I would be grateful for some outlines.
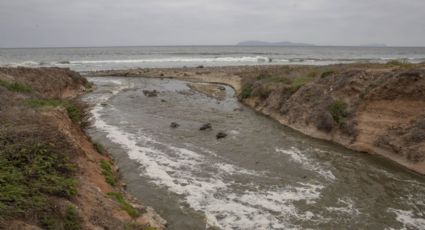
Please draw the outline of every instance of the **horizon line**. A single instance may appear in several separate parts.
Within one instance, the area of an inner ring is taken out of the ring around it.
[[[305,45],[272,45],[274,44],[268,45],[240,45],[236,44],[218,45],[213,45],[208,45],[111,45],[89,46],[25,46],[17,47],[19,46],[13,47],[0,47],[0,49],[46,49],[50,48],[53,49],[58,48],[56,49],[65,48],[109,48],[144,47],[351,47],[356,48],[354,47],[363,48],[425,48],[425,46],[394,46],[390,45],[380,46],[356,45],[317,45],[313,44]]]

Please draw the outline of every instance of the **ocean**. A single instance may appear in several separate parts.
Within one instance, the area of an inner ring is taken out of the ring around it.
[[[310,47],[270,47],[226,46],[169,46],[155,47],[98,47],[76,48],[6,48],[0,49],[0,66],[52,67],[63,67],[78,71],[85,71],[132,68],[177,67],[192,67],[200,65],[209,66],[261,65],[285,64],[302,65],[323,65],[339,63],[369,62],[376,63],[383,63],[393,59],[404,59],[412,63],[418,63],[425,62],[425,47],[322,47],[318,46]]]

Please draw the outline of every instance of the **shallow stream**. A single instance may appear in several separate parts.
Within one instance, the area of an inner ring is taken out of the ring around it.
[[[85,96],[85,100],[93,104],[93,126],[87,130],[94,140],[105,145],[116,161],[129,192],[154,209],[169,222],[169,229],[185,230],[191,229],[425,229],[425,179],[378,157],[353,152],[327,142],[316,140],[297,133],[264,116],[257,114],[237,101],[231,88],[226,86],[226,98],[222,102],[190,89],[184,81],[165,79],[128,78],[109,77],[105,78],[88,78],[98,86],[95,91]],[[156,90],[160,93],[156,97],[146,97],[142,90]],[[212,130],[200,131],[198,127],[211,122]],[[217,141],[216,134],[220,131],[227,133],[227,137]],[[171,121],[181,125],[177,128],[170,128]]]

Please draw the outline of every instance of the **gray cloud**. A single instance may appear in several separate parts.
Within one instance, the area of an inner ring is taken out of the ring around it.
[[[279,0],[157,0],[153,1],[141,0],[26,0],[1,0],[0,5],[0,47],[45,46],[97,46],[120,45],[179,45],[232,44],[242,40],[259,40],[278,41],[285,40],[314,43],[324,45],[353,45],[373,43],[385,43],[396,46],[425,46],[425,0],[417,0]]]

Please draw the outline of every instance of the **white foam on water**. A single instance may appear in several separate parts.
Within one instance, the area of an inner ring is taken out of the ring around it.
[[[349,214],[347,215],[354,216],[354,215],[356,216],[360,214],[360,211],[354,207],[355,205],[353,201],[349,198],[345,198],[343,199],[339,198],[337,202],[340,206],[334,207],[327,207],[326,209],[331,212],[335,212]]]
[[[195,62],[199,63],[204,62],[204,63],[213,62],[255,62],[253,63],[262,62],[270,62],[272,61],[269,57],[265,56],[245,56],[241,57],[176,57],[164,58],[142,59],[137,59],[115,60],[79,60],[69,61],[69,65],[84,64],[100,64],[123,63],[154,63],[175,62]],[[61,63],[56,63],[56,65],[65,65],[67,64]]]
[[[207,160],[210,155],[203,155],[185,148],[181,148],[161,143],[139,132],[134,134],[123,131],[119,127],[109,124],[101,118],[102,107],[99,102],[92,111],[94,119],[94,126],[98,129],[107,133],[107,138],[127,150],[129,158],[141,164],[141,175],[149,177],[152,183],[165,188],[174,193],[182,196],[183,202],[187,203],[192,208],[205,214],[207,226],[216,226],[223,229],[295,229],[299,228],[291,223],[292,219],[311,219],[316,216],[311,212],[300,212],[292,202],[304,200],[308,203],[313,203],[319,198],[323,185],[317,184],[299,183],[295,185],[265,189],[261,189],[256,186],[249,186],[251,190],[235,192],[231,187],[236,186],[235,182],[226,180],[230,175],[237,174],[254,173],[250,171],[231,164],[220,162],[212,164]],[[220,173],[212,175],[203,176],[205,166],[216,167]],[[102,102],[108,99],[104,96]]]
[[[392,208],[390,208],[386,211],[396,214],[396,220],[402,224],[403,225],[403,229],[416,229],[421,230],[425,229],[425,217],[423,213],[418,213],[419,217],[414,215],[413,211],[396,209]]]
[[[316,172],[325,178],[329,180],[334,181],[336,178],[333,174],[331,170],[324,169],[323,167],[316,162],[311,159],[307,157],[298,149],[294,147],[287,149],[276,148],[276,152],[283,153],[289,156],[291,160],[297,163],[302,165],[305,169],[310,170]]]

